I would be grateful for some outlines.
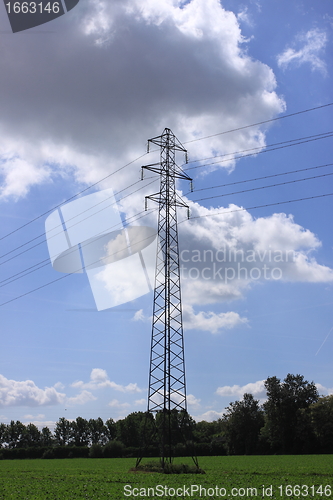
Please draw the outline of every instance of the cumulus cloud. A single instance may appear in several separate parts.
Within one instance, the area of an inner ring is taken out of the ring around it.
[[[184,305],[183,308],[183,317],[185,329],[193,329],[205,331],[209,331],[214,334],[219,332],[222,329],[231,329],[242,324],[246,324],[248,320],[239,316],[239,314],[231,311],[226,313],[205,312],[201,311],[196,314],[195,313],[192,306]]]
[[[236,385],[232,386],[224,386],[220,387],[216,390],[216,394],[220,396],[225,396],[236,397],[237,399],[241,399],[245,393],[250,393],[256,398],[262,399],[266,397],[266,390],[264,384],[265,380],[261,380],[254,383],[249,383],[243,386]]]
[[[328,388],[319,383],[315,383],[316,387],[320,395],[326,396],[331,395],[333,395],[333,388]]]
[[[191,411],[193,411],[197,410],[201,406],[200,404],[201,400],[197,398],[193,395],[192,394],[188,394],[186,398],[187,400],[187,404],[191,407]]]
[[[194,421],[200,422],[202,421],[211,422],[215,421],[221,418],[223,418],[224,414],[224,411],[219,412],[214,410],[209,410],[199,415],[192,417],[196,420]]]
[[[184,302],[192,306],[240,299],[247,290],[256,283],[270,281],[328,283],[333,281],[333,271],[329,267],[319,264],[313,255],[322,244],[312,232],[295,223],[293,216],[280,213],[265,217],[254,218],[250,213],[233,204],[226,208],[206,208],[188,200],[192,214],[190,220],[180,224],[180,260]],[[210,321],[212,325],[225,322],[225,326],[246,321],[228,312],[229,316],[215,316],[199,315],[196,320],[199,326],[201,320]],[[195,318],[188,309],[189,325],[194,324]]]
[[[0,111],[0,168],[3,184],[2,198],[6,199],[24,196],[33,185],[52,181],[58,175],[71,175],[76,182],[93,183],[144,152],[146,138],[158,135],[167,125],[184,141],[272,118],[285,109],[284,102],[276,93],[276,80],[271,68],[247,55],[242,34],[236,15],[224,9],[218,0],[192,0],[188,2],[164,0],[156,1],[125,0],[121,1],[88,0],[77,5],[69,26],[64,16],[56,21],[62,36],[44,35],[42,45],[38,37],[26,37],[23,45],[18,37],[7,38],[6,57],[1,58],[2,91],[6,98]],[[254,147],[263,147],[265,143],[265,128],[255,127],[235,134],[192,143],[191,156],[200,157]],[[115,188],[131,183],[139,168],[136,164],[111,179]],[[232,159],[227,166],[235,165]]]
[[[249,13],[248,7],[244,7],[238,12],[237,17],[237,19],[241,22],[245,23],[252,27],[253,27],[254,23],[253,22],[252,17]]]
[[[67,398],[67,401],[66,401],[68,405],[74,405],[79,404],[81,405],[86,403],[97,399],[92,393],[86,390],[83,390],[82,392],[77,395],[76,396]]]
[[[56,424],[56,422],[51,420],[40,420],[37,416],[35,421],[32,416],[30,418],[29,416],[23,418],[22,422],[24,425],[33,424],[41,431],[44,427],[46,427],[52,432],[54,432]]]
[[[294,65],[299,66],[305,63],[310,64],[312,71],[318,70],[324,74],[327,72],[325,61],[320,57],[326,47],[327,41],[327,37],[326,32],[318,29],[312,29],[307,32],[297,35],[293,45],[300,47],[298,50],[296,48],[288,47],[282,53],[277,56],[278,65],[283,68],[286,68],[290,65]]]
[[[116,409],[126,409],[130,407],[130,404],[126,403],[120,403],[117,399],[113,399],[108,405],[109,406]]]
[[[135,400],[135,403],[134,401],[135,405],[139,405],[140,406],[145,405],[147,404],[147,400],[145,398],[141,398],[143,399]]]
[[[144,321],[145,319],[144,312],[143,314],[143,309],[139,309],[141,310],[136,311],[135,315],[134,313],[133,321]]]
[[[137,393],[143,391],[137,385],[136,383],[131,383],[125,386],[121,385],[109,380],[106,370],[98,368],[94,368],[91,372],[90,377],[90,381],[86,383],[82,381],[77,381],[70,385],[75,388],[84,389],[96,390],[104,388],[111,388],[117,391],[128,393]]]
[[[39,388],[32,380],[18,381],[8,379],[2,375],[0,375],[0,407],[21,406],[27,406],[31,407],[40,406],[51,406],[64,403],[65,401],[66,395],[57,391],[55,387],[46,387],[43,389]]]
[[[191,208],[191,218],[179,223],[180,259],[180,270],[182,286],[183,310],[184,325],[186,329],[194,329],[216,333],[224,329],[229,329],[247,324],[248,319],[233,311],[219,312],[195,308],[239,299],[256,284],[271,281],[321,283],[331,283],[333,279],[333,270],[317,262],[315,255],[317,250],[321,248],[321,243],[314,233],[295,222],[293,216],[282,213],[275,213],[270,216],[254,218],[250,213],[231,203],[228,207],[207,208],[186,199]],[[138,310],[133,319],[143,321],[152,319],[144,315],[143,310]]]

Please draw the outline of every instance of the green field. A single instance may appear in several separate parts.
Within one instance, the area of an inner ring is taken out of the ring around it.
[[[128,471],[135,463],[135,459],[72,459],[30,460],[0,460],[0,500],[67,500],[84,499],[95,500],[137,498],[190,498],[194,499],[207,498],[217,499],[228,498],[232,499],[249,498],[313,498],[318,499],[333,498],[333,455],[306,455],[302,456],[246,456],[200,457],[199,464],[207,474],[187,474],[171,475]],[[188,463],[189,458],[182,461]]]

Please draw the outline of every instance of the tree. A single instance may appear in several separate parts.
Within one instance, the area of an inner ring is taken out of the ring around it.
[[[312,427],[317,440],[319,452],[333,453],[333,395],[324,397],[320,397],[317,402],[312,404],[309,408]]]
[[[17,448],[24,447],[25,443],[24,441],[25,439],[25,432],[26,430],[24,425],[20,421],[16,421],[16,422],[12,420],[6,427],[5,438],[5,442],[7,442],[9,448]]]
[[[49,428],[47,427],[43,427],[41,433],[41,442],[42,446],[49,447],[50,447],[53,445],[54,439],[52,434]]]
[[[264,424],[263,412],[259,405],[259,401],[254,399],[252,394],[245,393],[242,400],[231,403],[227,409],[224,419],[226,423],[225,430],[225,437],[227,449],[229,454],[253,454],[257,452],[258,448],[260,430]]]
[[[31,447],[37,447],[41,445],[41,443],[42,437],[40,432],[36,425],[30,423],[26,426],[25,435],[25,442],[26,446]]]
[[[144,424],[145,416],[145,412],[133,412],[123,419],[117,421],[116,425],[117,433],[117,439],[122,442],[125,446],[140,447],[142,440],[142,433]]]
[[[106,432],[106,436],[108,441],[110,441],[116,438],[117,431],[117,427],[116,424],[112,418],[110,418],[105,422]]]
[[[96,419],[90,419],[88,423],[89,424],[90,434],[91,443],[94,445],[95,444],[104,445],[108,440],[108,428],[104,425],[103,421],[100,417]]]
[[[212,439],[214,436],[219,434],[220,427],[221,427],[219,422],[217,421],[209,422],[205,421],[201,421],[196,423],[194,431],[194,436],[197,442],[204,443],[209,443],[213,440]]]
[[[56,424],[54,434],[56,442],[58,445],[63,446],[68,445],[70,441],[71,435],[71,427],[70,422],[63,417],[62,416]]]
[[[2,448],[4,443],[6,442],[6,425],[4,423],[0,423],[0,448]]]
[[[69,441],[76,446],[80,447],[81,446],[88,446],[90,442],[90,435],[91,433],[89,424],[87,420],[81,417],[77,417],[76,420],[70,423],[70,431],[71,436]]]
[[[314,383],[306,381],[303,376],[288,374],[283,383],[276,377],[270,377],[265,381],[265,385],[268,399],[264,406],[266,420],[264,434],[267,438],[271,446],[273,451],[284,453],[298,453],[302,446],[302,435],[298,432],[298,428],[304,427],[307,410],[311,404],[317,402],[319,397],[317,389]]]

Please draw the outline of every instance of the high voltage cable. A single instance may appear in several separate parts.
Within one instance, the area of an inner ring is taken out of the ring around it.
[[[44,267],[49,264],[49,258],[34,264],[34,265],[19,272],[1,281],[0,281],[0,288],[7,285],[32,273]],[[223,187],[230,185],[238,184],[258,180],[295,173],[321,168],[333,165],[333,163],[329,163],[331,164],[327,164],[313,167],[309,167],[305,169],[300,169],[292,171],[281,173],[271,175],[262,177],[249,179],[242,181],[238,181],[231,183],[223,184],[221,185],[208,187],[197,190],[196,192],[199,191]],[[232,193],[226,193],[217,195],[210,197],[204,198],[197,200],[193,200],[191,201],[196,202],[219,197],[236,194],[267,188],[274,187],[291,183],[298,182],[306,180],[324,177],[328,175],[333,175],[333,174],[329,173],[330,174],[325,174],[308,178],[298,179],[282,183],[266,186],[258,187],[247,190],[240,191]],[[43,243],[43,242],[39,243],[33,247],[25,251],[27,251]],[[127,189],[137,183],[136,182],[124,189]],[[13,257],[11,260],[17,256],[21,255],[21,253]],[[36,269],[32,269],[37,266],[41,266]],[[4,254],[2,257],[9,254]],[[105,208],[107,208],[111,205],[109,205]],[[116,226],[112,226],[111,229]],[[51,237],[56,236],[55,234]],[[97,203],[94,207],[98,205]],[[86,218],[82,220],[86,220]],[[74,226],[70,226],[69,228]],[[2,262],[4,263],[8,261]],[[134,216],[130,217],[133,218]]]
[[[324,194],[318,195],[313,196],[290,200],[261,205],[256,206],[224,211],[200,216],[195,216],[191,218],[192,220],[211,216],[222,215],[226,214],[240,211],[244,211],[273,206],[296,202],[305,201],[312,199],[316,199],[325,197],[333,195],[333,193],[328,193]],[[19,296],[13,298],[1,304],[0,303],[0,307],[10,303],[30,294],[52,284],[68,277],[72,274],[67,274],[38,287],[23,294]],[[126,249],[124,248],[119,250],[111,255],[114,255]],[[150,236],[139,241],[142,242],[150,238]],[[105,258],[102,258],[91,264],[99,262]],[[179,224],[189,220],[185,219],[177,224]],[[158,209],[153,209],[148,212],[151,213]],[[76,272],[79,272],[83,268],[79,268]]]
[[[0,303],[0,307],[17,300],[32,293],[61,280],[81,271],[83,267],[79,267],[81,268],[69,274],[65,274],[65,275],[58,278],[27,292],[5,302],[1,304]],[[110,255],[107,256],[110,257],[120,252],[124,252],[125,248],[122,248]],[[91,265],[96,264],[101,261],[102,261],[106,258],[104,256],[96,261],[90,264]],[[141,242],[142,242],[151,238],[151,236],[149,236],[140,241]],[[152,209],[148,211],[151,213],[157,210],[158,209]],[[143,216],[148,215],[148,213],[141,217],[139,218],[145,217]]]
[[[159,179],[154,179],[153,181],[124,196],[119,200],[107,206],[100,210],[84,218],[68,227],[67,230],[95,215],[108,208],[113,205],[115,205],[120,201],[142,189],[150,185]],[[42,233],[34,238],[0,256],[1,259],[6,256],[41,237],[45,236],[45,233]],[[44,243],[45,239],[44,240],[31,247],[0,263],[0,266],[8,261],[12,260],[30,250]],[[103,203],[113,196],[113,195],[109,197],[81,212],[68,220],[67,222],[76,218],[82,214]],[[136,182],[115,194],[117,194],[142,181],[136,181]],[[61,231],[49,237],[51,239],[56,236],[63,233],[63,231]],[[54,228],[55,229],[58,227],[62,227],[62,224],[60,224]],[[150,179],[151,177],[147,178]]]
[[[73,219],[103,203],[114,196],[118,195],[119,194],[123,191],[130,188],[131,187],[141,181],[137,181],[132,184],[112,195],[99,202],[96,204],[81,212],[67,220],[67,222]],[[31,239],[17,247],[4,254],[0,256],[0,258],[2,258],[19,249],[23,247],[41,237],[45,236],[45,232]],[[58,227],[62,227],[62,224],[58,224],[60,225],[54,227],[53,229],[55,229]],[[108,205],[108,207],[113,205],[111,204],[112,205]],[[125,198],[124,196],[122,199]],[[85,220],[87,219],[82,219]],[[69,226],[72,227],[74,226]],[[56,233],[59,234],[61,233]]]
[[[279,176],[287,175],[315,169],[323,168],[329,166],[333,166],[333,162],[328,164],[320,165],[321,166],[310,167],[303,169],[299,169],[297,170],[274,174],[271,175],[254,178],[247,179],[245,180],[232,182],[214,186],[204,187],[206,188],[195,189],[196,193],[200,191],[218,188],[233,185],[245,183],[260,180],[262,180]],[[183,196],[186,196],[191,193],[191,191],[187,193]]]
[[[288,141],[284,141],[280,143],[276,143],[271,145],[266,146],[266,148],[270,148],[272,149],[268,149],[259,151],[245,155],[242,155],[233,159],[237,159],[262,153],[284,148],[309,142],[333,136],[333,132],[326,132],[326,133],[314,135],[302,138],[294,139]],[[0,257],[1,258],[24,246],[37,239],[45,235],[43,233],[23,244],[13,249]],[[215,158],[219,157],[228,156],[234,155],[243,152],[251,151],[261,149],[261,148],[257,147],[259,148],[254,148],[247,150],[239,151],[237,152],[227,153],[223,155],[219,155],[211,158]],[[187,170],[199,168],[206,166],[212,165],[217,163],[221,163],[226,161],[230,161],[229,157],[228,159],[210,163],[208,164],[199,165],[194,167],[189,167]],[[272,146],[290,143],[290,142],[294,142],[295,144],[289,144],[275,148],[271,148]],[[136,181],[136,182],[120,191],[119,193],[127,189],[140,181]],[[49,213],[49,211],[48,211],[28,223],[26,225],[35,220],[36,220],[47,213]],[[11,260],[12,260],[12,258],[0,263],[0,265]],[[84,211],[82,212],[81,212],[72,218],[78,217],[81,213],[84,213]],[[27,250],[29,250],[39,245],[40,244],[37,244]],[[104,202],[105,200],[102,201],[95,205],[93,206],[97,206],[99,204]],[[17,257],[18,256],[25,252],[20,252],[22,253],[17,254]],[[56,206],[55,208],[59,207],[63,204]],[[87,211],[94,207],[92,207],[91,207],[85,211]],[[295,140],[296,141],[301,141],[301,142],[295,143]],[[202,161],[200,160],[193,160],[193,162],[196,161]],[[126,166],[122,167],[118,171],[125,167]],[[6,236],[8,236],[13,233],[10,233]],[[284,175],[282,174],[275,174],[278,175]],[[24,225],[25,226],[21,226],[21,228],[26,226]],[[1,238],[0,239],[0,240],[4,238],[5,237]],[[202,188],[205,189],[209,189],[207,188]],[[14,232],[18,230],[19,228],[18,229],[14,231]],[[76,195],[72,197],[72,198],[76,196]],[[132,160],[135,161],[137,160]],[[112,175],[114,174],[109,174]],[[106,178],[102,179],[103,180]],[[127,194],[126,197],[128,196]]]
[[[13,282],[24,277],[49,265],[50,259],[48,258],[24,270],[1,281],[0,284],[3,283],[0,287],[1,288],[8,285]],[[81,244],[81,249],[95,242],[100,238],[104,237],[106,233],[102,233],[98,233],[93,240],[89,240],[88,242]],[[142,218],[149,214],[145,213],[145,215],[138,217],[141,213],[147,212],[144,210],[126,219],[128,226],[128,221],[134,218],[133,222]],[[66,257],[76,251],[76,247],[71,247],[65,256]],[[112,229],[120,225],[118,224],[111,226],[107,229]],[[34,270],[33,268],[37,266],[41,266]],[[64,257],[58,256],[58,260],[62,258]],[[148,213],[152,213],[153,210]],[[68,274],[73,274],[72,272]],[[18,276],[21,274],[23,276]],[[7,281],[7,283],[3,282]]]
[[[10,282],[0,286],[0,288],[29,274],[42,268],[49,264],[50,259],[48,258],[33,265],[19,272],[14,275],[8,277],[0,282],[1,283],[11,280]],[[126,219],[125,218],[126,224],[124,225],[128,225],[128,222],[132,219],[131,223],[135,222],[143,217],[147,215],[144,210]],[[90,239],[86,242],[81,244],[81,248],[85,247],[93,243],[100,238],[104,237],[106,233],[102,232],[97,234],[96,234],[94,238]],[[121,222],[109,227],[108,231],[117,227],[124,228],[123,222]],[[66,257],[75,251],[76,247],[75,246],[69,248],[66,254]],[[39,265],[42,264],[38,269],[32,270],[31,269]],[[141,213],[145,213],[145,215],[138,217]],[[60,255],[57,259],[62,258]],[[38,244],[45,243],[41,242]],[[18,275],[22,274],[22,276]],[[20,276],[16,278],[16,276]],[[149,212],[152,213],[152,211]]]
[[[225,193],[216,195],[209,197],[203,198],[196,200],[192,200],[193,202],[197,202],[220,197],[225,196],[243,193],[263,189],[299,182],[323,177],[333,175],[333,173],[329,173],[316,176],[289,181],[266,186],[257,187],[246,190],[230,193]],[[242,181],[238,181],[231,183],[224,184],[200,189],[198,191],[213,189],[230,185],[238,184],[263,179],[284,175],[288,175],[292,173],[296,173],[309,170],[321,168],[333,165],[333,163],[329,163],[331,164],[327,164],[314,167],[310,167],[305,169],[300,169],[292,171],[281,173],[271,175],[262,177],[249,179]],[[5,285],[1,285],[0,287],[5,286],[10,283],[27,275],[44,267],[49,264],[49,259],[46,259],[24,270],[1,281],[0,280],[0,284],[6,282],[4,281],[9,281],[9,283],[5,283]],[[5,261],[0,264],[1,265],[32,249],[41,244],[44,243],[45,240],[33,246]],[[38,269],[32,270],[31,269],[41,264],[42,264]],[[12,279],[21,274],[24,274],[17,279]],[[91,216],[89,216],[77,223],[83,222],[85,220]],[[68,226],[68,230],[69,229],[78,223]],[[55,236],[61,233],[57,233],[51,237]],[[108,205],[106,208],[112,205]],[[113,225],[110,229],[114,227]],[[133,193],[130,193],[128,196]],[[137,190],[133,192],[137,192]],[[151,183],[147,184],[150,185]]]
[[[87,187],[69,198],[60,204],[57,205],[43,213],[7,234],[1,237],[0,236],[0,241],[30,224],[34,222],[40,218],[71,200],[75,198],[81,194],[95,186],[104,180],[117,173],[128,166],[132,164],[136,161],[147,155],[147,152],[142,155],[116,170],[116,171],[109,174],[103,178]],[[309,112],[331,106],[333,105],[333,103],[327,103],[327,104],[303,110],[286,115],[248,125],[234,129],[232,129],[208,136],[203,137],[184,142],[182,143],[185,144],[199,141],[220,135],[226,134],[267,123],[277,121],[286,118]],[[236,153],[228,153],[231,154],[238,154]],[[201,161],[199,160],[192,160],[195,161]]]
[[[0,282],[0,283],[4,283],[4,282],[12,279],[21,274],[26,273],[22,277],[35,271],[30,271],[34,267],[44,264],[36,270],[37,270],[49,264],[50,258],[44,260],[37,263],[30,267],[25,269],[14,275],[8,277]],[[99,237],[103,237],[107,233],[103,233],[105,232],[96,234],[94,239],[90,240],[86,243],[82,243],[80,247],[86,246],[96,241]],[[146,211],[142,211],[132,216],[125,220],[128,221],[133,218],[137,217],[133,222],[142,218],[137,216]],[[75,251],[76,247],[75,246],[68,249],[69,250],[66,254],[66,257]],[[116,226],[123,227],[122,222],[109,227],[108,230],[118,227]],[[21,278],[17,278],[9,282],[15,281]],[[37,245],[44,243],[43,241]],[[6,283],[4,286],[10,283]],[[31,272],[25,272],[29,271]]]
[[[182,166],[189,164],[190,163],[195,163],[200,161],[204,161],[217,158],[228,156],[241,153],[250,151],[259,150],[265,148],[276,146],[303,140],[317,137],[321,138],[325,138],[325,136],[333,134],[333,130],[328,132],[324,132],[319,134],[314,134],[310,136],[303,137],[280,142],[271,144],[270,145],[260,146],[253,148],[252,148],[245,150],[217,155],[210,157],[193,160],[188,161],[187,163]]]
[[[81,194],[95,186],[101,182],[122,170],[136,161],[147,155],[145,152],[144,154],[135,159],[111,173],[106,176],[98,181],[90,185],[86,188],[72,196],[66,200],[50,209],[39,215],[21,226],[1,237],[0,241],[6,238],[16,232],[22,229],[52,211],[80,195]]]
[[[270,149],[263,149],[259,147],[241,151],[223,154],[211,158],[216,158],[225,156],[229,156],[237,154],[248,151],[258,150],[262,149],[253,153],[249,153],[244,155],[237,156],[233,158],[229,158],[215,162],[208,163],[191,167],[184,169],[186,171],[195,169],[200,168],[211,165],[218,164],[232,160],[238,159],[259,154],[277,150],[310,142],[331,137],[333,136],[333,132],[326,132],[328,133],[319,134],[320,137],[316,136],[307,136],[310,138],[302,138],[285,141],[281,143],[275,143],[278,144],[285,144],[276,148],[271,147],[276,145],[275,144],[264,146],[266,148],[272,148]],[[294,142],[295,143],[290,144],[286,143]],[[295,142],[295,141],[299,140],[301,142]],[[200,160],[194,160],[197,161],[202,161]]]
[[[318,195],[296,199],[283,201],[282,202],[278,202],[267,204],[250,207],[246,207],[238,209],[223,211],[225,212],[217,212],[212,214],[208,214],[200,216],[191,216],[190,220],[213,216],[226,214],[235,212],[251,210],[261,208],[285,204],[313,199],[321,198],[333,195],[333,193],[328,193],[326,194]],[[184,219],[184,220],[179,222],[179,224],[188,221],[188,219]]]
[[[333,171],[332,173],[329,173],[316,176],[288,181],[271,185],[256,187],[236,192],[230,193],[225,193],[199,199],[195,200],[191,200],[194,202],[197,202],[215,198],[231,195],[239,194],[253,191],[258,190],[285,185],[303,181],[305,181],[319,178],[333,175]]]
[[[233,132],[238,131],[255,126],[261,125],[267,123],[279,120],[290,117],[309,112],[315,110],[331,106],[333,105],[333,103],[329,103],[324,105],[323,105],[296,112],[286,115],[285,115],[275,118],[263,121],[253,124],[236,128],[208,136],[203,137],[187,141],[181,143],[186,144],[199,141]]]

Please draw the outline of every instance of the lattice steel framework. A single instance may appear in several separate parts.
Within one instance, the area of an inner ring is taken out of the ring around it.
[[[176,152],[183,152],[187,162],[187,151],[175,136],[170,129],[166,128],[160,136],[150,139],[147,145],[153,144],[160,147],[160,163],[145,166],[141,168],[160,174],[160,191],[146,197],[146,205],[148,199],[158,203],[159,207],[158,224],[158,234],[160,247],[157,252],[151,346],[148,401],[148,412],[158,414],[161,420],[161,455],[162,467],[166,461],[172,461],[172,432],[175,410],[187,414],[182,313],[179,259],[177,216],[177,207],[188,207],[176,192],[176,179],[192,180],[176,163],[175,158]]]

